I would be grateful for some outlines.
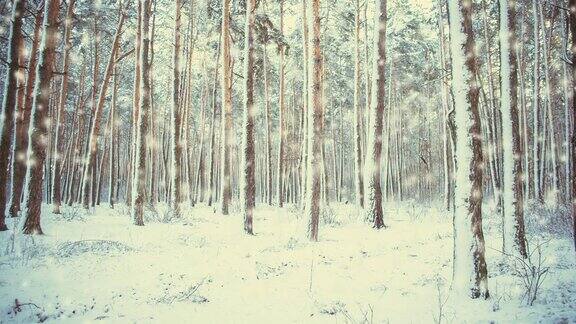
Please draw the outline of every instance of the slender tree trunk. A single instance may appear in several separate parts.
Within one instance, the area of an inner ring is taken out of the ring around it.
[[[116,175],[117,169],[115,165],[115,161],[119,158],[116,154],[115,149],[117,145],[119,145],[117,138],[119,134],[116,123],[117,113],[116,109],[117,103],[118,86],[120,77],[119,72],[117,65],[115,65],[113,77],[113,84],[112,101],[110,107],[110,122],[109,145],[109,159],[108,192],[108,200],[110,208],[114,209],[115,198],[114,194],[116,189],[115,185],[117,177]]]
[[[321,156],[323,111],[321,99],[322,93],[321,89],[322,73],[322,56],[320,46],[320,0],[309,0],[309,7],[308,9],[311,14],[310,25],[312,32],[312,36],[308,45],[312,55],[311,78],[308,90],[311,94],[308,105],[309,111],[308,115],[309,123],[307,134],[310,138],[308,146],[308,165],[307,169],[308,175],[306,194],[305,213],[309,218],[308,235],[310,240],[314,241],[318,241],[318,231],[320,208],[320,178],[322,158]]]
[[[144,226],[143,217],[146,189],[145,185],[147,156],[148,115],[150,107],[150,103],[149,50],[150,37],[149,32],[150,4],[150,0],[139,0],[140,10],[142,12],[141,31],[141,50],[140,54],[141,70],[141,88],[139,92],[140,96],[139,102],[140,106],[138,117],[138,121],[136,125],[137,129],[136,154],[135,153],[136,160],[134,165],[135,169],[132,190],[131,216],[135,225],[140,226]]]
[[[534,197],[542,201],[542,194],[540,184],[539,168],[538,166],[540,145],[539,144],[539,118],[540,78],[540,73],[539,75],[540,67],[539,58],[540,54],[539,33],[538,4],[538,0],[533,0],[532,4],[534,33],[533,35],[534,47],[534,63],[533,86],[533,102],[532,106],[533,120],[533,126],[532,130],[533,134],[533,176],[533,185]]]
[[[231,39],[230,30],[230,0],[222,0],[223,9],[222,24],[222,39],[223,43],[222,48],[223,69],[222,82],[222,123],[222,156],[221,173],[222,171],[221,186],[222,193],[221,202],[221,211],[223,215],[228,215],[231,196],[231,170],[232,130],[233,119],[232,112],[232,72],[230,46]]]
[[[356,200],[359,207],[364,208],[364,179],[363,175],[364,171],[363,165],[362,140],[362,118],[363,120],[360,104],[360,90],[361,86],[360,73],[360,57],[361,53],[360,48],[360,7],[359,0],[355,0],[355,54],[354,83],[354,136],[355,160]]]
[[[514,47],[516,43],[516,0],[500,0],[500,15],[501,81],[501,109],[503,129],[502,135],[503,143],[503,166],[504,230],[504,248],[507,253],[519,253],[522,257],[527,257],[525,242],[523,179],[522,152],[520,132],[520,124],[518,104],[518,70],[517,53]]]
[[[172,192],[171,197],[171,206],[173,209],[175,217],[180,217],[181,209],[181,204],[183,200],[182,194],[181,163],[183,158],[182,153],[182,143],[181,134],[182,122],[180,116],[180,106],[179,102],[180,96],[180,39],[181,17],[181,0],[175,0],[175,7],[174,43],[173,60],[173,81],[172,96],[171,127],[172,134],[171,139],[172,162],[171,171],[171,188]]]
[[[142,34],[142,10],[140,2],[142,0],[138,0],[136,33],[135,46],[135,62],[134,85],[133,90],[134,94],[133,99],[132,124],[132,129],[130,147],[130,159],[128,169],[127,180],[126,201],[128,205],[132,203],[132,183],[134,179],[136,160],[136,151],[138,127],[136,127],[139,116],[140,105],[141,71],[141,61]]]
[[[285,146],[286,138],[285,95],[285,49],[283,45],[280,45],[279,62],[279,130],[279,154],[278,152],[277,186],[278,206],[283,207],[285,196],[284,189],[285,161],[286,157]],[[284,31],[284,0],[279,0],[280,10],[280,20],[279,24],[280,34],[283,35]]]
[[[478,87],[474,85],[477,79],[478,72],[472,21],[472,0],[449,0],[449,6],[452,71],[453,78],[452,89],[455,97],[456,141],[457,170],[456,175],[456,208],[454,216],[454,271],[453,286],[459,295],[467,295],[473,298],[488,298],[487,272],[482,224],[482,151],[480,118],[478,106],[479,96]]]
[[[384,228],[382,200],[381,175],[382,138],[383,128],[383,122],[385,106],[386,90],[385,84],[386,78],[385,68],[386,58],[386,34],[387,12],[387,0],[381,0],[377,3],[378,7],[376,13],[375,26],[379,26],[378,32],[374,46],[374,69],[376,73],[373,77],[373,89],[374,97],[372,101],[373,106],[371,110],[372,115],[370,120],[368,146],[369,152],[367,169],[369,173],[366,194],[367,192],[367,212],[369,217],[373,223],[373,227],[377,229]],[[389,130],[385,134],[389,134]]]
[[[244,111],[243,124],[242,162],[242,186],[241,190],[244,218],[244,231],[248,234],[253,235],[253,212],[255,205],[256,192],[255,191],[255,167],[254,130],[254,29],[254,25],[256,13],[256,0],[246,0],[246,19],[245,36],[246,40],[245,47],[245,72],[244,70],[245,86]]]
[[[14,0],[12,14],[12,23],[10,29],[10,36],[8,52],[9,65],[6,71],[4,94],[0,124],[0,152],[5,152],[0,155],[0,231],[4,231],[8,229],[5,222],[5,211],[8,200],[6,191],[9,177],[8,168],[10,157],[10,151],[14,135],[14,117],[17,106],[17,88],[20,81],[20,74],[19,60],[23,42],[22,33],[23,18],[25,7],[25,0]]]
[[[57,38],[55,36],[58,32],[58,17],[60,4],[60,0],[46,0],[45,5],[43,36],[40,49],[38,67],[34,92],[34,100],[31,113],[32,119],[31,128],[29,132],[29,146],[28,151],[31,155],[28,157],[29,165],[26,177],[24,205],[26,210],[25,219],[25,223],[23,229],[24,234],[43,234],[40,222],[42,198],[42,185],[44,174],[44,164],[46,157],[46,139],[48,136],[48,126],[45,121],[48,116],[48,111],[50,95],[50,84],[52,80],[55,55],[55,50]]]
[[[24,104],[19,109],[16,120],[16,133],[14,147],[12,157],[12,192],[9,213],[11,217],[16,217],[20,211],[23,190],[27,167],[28,131],[31,117],[33,92],[35,84],[37,65],[37,54],[42,30],[43,14],[41,10],[36,13],[35,20],[35,25],[28,65],[28,74],[26,82]]]
[[[52,192],[53,214],[60,214],[61,198],[62,157],[61,157],[64,147],[65,109],[68,92],[68,73],[70,61],[70,51],[72,47],[70,38],[73,27],[73,15],[75,0],[69,0],[65,22],[63,61],[63,74],[61,83],[60,96],[58,103],[57,119],[56,123],[55,140],[55,153],[53,169],[53,185]]]
[[[572,172],[576,172],[576,99],[576,24],[576,0],[569,0],[569,24],[572,44],[571,51],[571,59],[572,63],[571,67],[572,81],[571,95],[572,101],[572,129],[571,152],[571,156],[568,158],[571,160]],[[574,197],[576,194],[576,178],[573,174],[571,178],[572,184],[572,218],[573,222],[572,226],[574,241],[574,246],[576,251],[576,198]]]

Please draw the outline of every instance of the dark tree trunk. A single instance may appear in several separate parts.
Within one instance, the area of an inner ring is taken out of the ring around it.
[[[0,231],[4,231],[8,229],[5,223],[5,211],[8,200],[7,194],[8,174],[8,168],[10,156],[7,152],[10,152],[14,135],[14,116],[17,104],[17,89],[19,82],[20,69],[19,65],[20,54],[22,43],[22,30],[23,18],[25,7],[25,0],[15,0],[13,4],[12,20],[12,24],[10,28],[10,37],[8,53],[9,65],[6,73],[6,77],[3,102],[2,105],[2,115],[3,121],[1,125],[0,138],[0,152],[5,152],[0,155]]]
[[[44,163],[46,158],[48,130],[48,126],[45,121],[48,116],[48,111],[50,95],[50,84],[52,79],[55,54],[55,49],[57,38],[53,36],[58,33],[58,17],[60,4],[60,0],[46,0],[45,4],[43,40],[40,50],[38,67],[34,92],[35,94],[31,115],[32,117],[32,122],[29,134],[29,147],[28,151],[32,154],[28,157],[30,163],[27,171],[25,193],[25,201],[26,218],[23,230],[24,234],[43,234],[40,223],[44,170]]]

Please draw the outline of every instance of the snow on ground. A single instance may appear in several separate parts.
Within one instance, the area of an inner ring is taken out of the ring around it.
[[[46,321],[75,323],[96,321],[115,322],[269,323],[418,323],[437,322],[442,304],[442,322],[576,322],[576,265],[574,251],[568,238],[553,238],[545,247],[546,263],[550,270],[533,307],[523,302],[521,281],[502,265],[499,249],[501,240],[495,233],[499,225],[496,216],[487,216],[485,223],[491,299],[484,301],[470,301],[449,295],[451,273],[452,235],[451,215],[436,208],[405,204],[386,206],[386,221],[388,228],[378,231],[371,229],[350,205],[332,205],[334,213],[324,217],[320,230],[320,243],[310,243],[306,238],[306,221],[300,217],[295,208],[281,209],[259,206],[255,214],[255,236],[243,235],[240,215],[223,216],[204,206],[189,209],[184,219],[170,222],[158,221],[167,215],[167,208],[158,208],[156,213],[148,213],[148,223],[143,227],[133,226],[127,216],[127,208],[119,205],[114,211],[103,206],[88,214],[77,207],[68,207],[62,215],[51,215],[47,206],[44,211],[43,226],[46,236],[27,237],[5,232],[0,234],[0,322],[25,322]]]

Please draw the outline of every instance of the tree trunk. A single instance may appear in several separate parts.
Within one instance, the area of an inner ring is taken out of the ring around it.
[[[245,48],[245,69],[244,73],[245,85],[244,112],[243,123],[242,163],[242,186],[241,190],[244,216],[244,231],[248,234],[253,235],[253,212],[255,205],[256,192],[255,191],[255,165],[254,132],[254,53],[253,49],[254,45],[254,25],[256,13],[256,0],[246,0],[246,20],[245,35],[246,39]]]
[[[571,52],[571,59],[572,63],[571,67],[572,81],[572,91],[571,95],[572,101],[572,129],[571,152],[571,156],[568,158],[571,160],[573,175],[575,171],[576,173],[576,99],[576,24],[576,0],[569,0],[569,6],[570,10],[569,15],[571,39],[572,43]],[[574,196],[576,195],[576,178],[574,174],[571,179],[572,183],[572,212],[574,245],[576,251],[576,200]]]
[[[140,226],[144,226],[143,217],[146,189],[145,183],[146,173],[147,154],[148,116],[150,105],[150,82],[149,71],[150,67],[149,62],[149,46],[150,40],[149,29],[150,7],[150,0],[139,0],[140,10],[142,12],[141,29],[141,49],[140,53],[141,71],[141,88],[139,92],[140,96],[139,103],[140,105],[138,117],[138,121],[135,126],[137,129],[136,152],[135,156],[136,160],[134,165],[135,169],[132,187],[132,194],[131,213],[132,219],[135,225]]]
[[[285,49],[283,45],[280,45],[279,62],[279,117],[279,154],[278,152],[277,186],[278,206],[283,208],[284,200],[284,186],[285,160],[286,156],[285,147],[286,137],[285,96],[285,64],[284,60],[285,56]],[[279,24],[280,34],[283,35],[284,27],[284,0],[279,0],[280,10],[280,20]]]
[[[356,200],[358,205],[362,208],[364,207],[364,179],[363,175],[364,171],[362,160],[363,155],[362,150],[362,114],[360,104],[360,88],[361,86],[360,73],[360,7],[359,0],[355,0],[355,54],[354,83],[354,137],[355,159]]]
[[[181,0],[175,0],[175,7],[174,43],[173,60],[173,75],[172,102],[171,121],[170,125],[172,134],[171,138],[172,164],[170,169],[171,173],[171,205],[175,217],[180,217],[182,199],[182,182],[181,175],[182,147],[181,133],[182,123],[180,116],[180,40],[181,18]]]
[[[452,64],[452,86],[455,104],[457,169],[456,174],[456,208],[454,216],[454,271],[453,286],[456,292],[462,296],[467,295],[473,298],[488,298],[487,272],[482,224],[482,151],[480,118],[478,105],[479,93],[479,88],[475,85],[478,73],[472,22],[472,0],[450,0],[449,5],[451,54]]]
[[[222,87],[222,133],[223,144],[222,142],[221,187],[222,194],[221,199],[221,211],[223,215],[229,215],[229,206],[231,198],[231,164],[232,126],[233,123],[232,118],[232,74],[230,46],[231,39],[230,30],[230,0],[222,0],[223,9],[222,24],[222,39],[223,43],[222,47],[223,71],[221,87]]]
[[[311,78],[307,91],[311,92],[308,106],[309,110],[308,114],[309,122],[307,136],[310,136],[308,147],[307,186],[306,192],[305,215],[309,216],[308,235],[310,240],[314,241],[318,241],[318,231],[320,208],[320,178],[322,158],[321,154],[322,138],[323,131],[322,129],[323,111],[321,99],[322,59],[320,44],[320,0],[309,0],[309,7],[308,9],[311,14],[310,25],[312,32],[312,36],[308,45],[312,55]]]
[[[523,182],[522,177],[523,173],[522,158],[523,154],[521,145],[519,111],[518,106],[518,70],[517,53],[514,47],[516,43],[516,5],[509,5],[507,0],[500,0],[500,15],[501,81],[501,101],[503,152],[503,176],[504,220],[504,247],[506,253],[518,253],[523,257],[527,257],[525,242]]]
[[[379,229],[385,226],[383,220],[381,177],[381,165],[382,145],[383,123],[385,104],[386,92],[385,82],[386,44],[387,5],[386,0],[379,0],[376,15],[375,26],[379,26],[378,32],[374,46],[374,69],[376,73],[373,77],[373,90],[374,96],[372,100],[373,107],[371,109],[368,146],[369,151],[367,168],[368,172],[367,195],[367,212],[370,219],[372,220],[374,228]]]
[[[27,171],[25,189],[25,197],[24,201],[26,213],[25,218],[25,223],[23,229],[24,234],[43,234],[40,222],[42,198],[42,185],[44,174],[44,164],[46,157],[48,130],[48,126],[45,121],[48,116],[48,111],[50,95],[50,86],[53,74],[53,68],[55,57],[55,49],[57,38],[50,36],[58,34],[58,17],[60,4],[60,0],[46,0],[44,10],[43,32],[34,92],[34,100],[31,113],[32,119],[31,128],[29,132],[29,146],[28,151],[30,155],[28,159],[29,166]]]
[[[36,13],[35,20],[35,26],[28,65],[28,74],[26,82],[24,104],[19,109],[16,120],[16,134],[12,157],[12,192],[9,213],[11,217],[17,217],[20,209],[27,165],[28,132],[30,121],[33,101],[32,101],[36,75],[37,63],[37,55],[42,29],[43,15],[43,11],[41,10]]]
[[[14,135],[14,119],[17,103],[17,88],[20,81],[20,64],[19,60],[23,42],[22,33],[23,18],[25,7],[25,0],[14,0],[12,15],[12,23],[10,29],[10,36],[8,52],[9,65],[6,71],[4,95],[2,106],[2,115],[0,137],[0,152],[4,152],[0,157],[0,231],[4,231],[8,229],[5,223],[5,211],[8,200],[7,201],[8,168],[10,156],[7,152],[10,152]]]
[[[65,108],[68,94],[68,73],[70,61],[70,51],[72,46],[70,38],[73,27],[73,15],[75,0],[69,0],[65,22],[63,61],[63,74],[61,82],[60,97],[58,103],[57,119],[56,123],[55,140],[55,152],[54,163],[52,172],[53,176],[52,201],[54,214],[60,214],[61,196],[62,155],[64,147]]]

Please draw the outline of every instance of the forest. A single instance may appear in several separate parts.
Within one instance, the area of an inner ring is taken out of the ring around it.
[[[576,0],[0,0],[0,322],[39,322],[364,323],[573,323],[576,315]]]

